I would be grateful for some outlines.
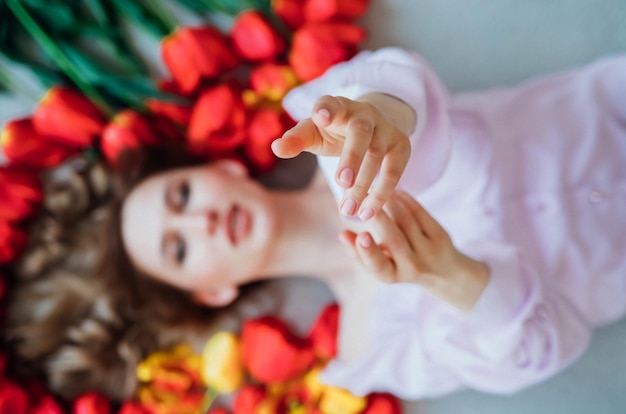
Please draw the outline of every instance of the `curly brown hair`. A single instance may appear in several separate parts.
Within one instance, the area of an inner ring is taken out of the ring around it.
[[[217,310],[196,306],[188,294],[145,277],[133,267],[123,247],[120,232],[120,209],[125,196],[142,179],[157,172],[201,162],[183,151],[180,145],[165,145],[128,153],[121,159],[117,170],[112,170],[97,162],[89,162],[86,157],[75,158],[43,176],[45,202],[40,214],[31,222],[29,244],[25,253],[9,270],[10,292],[5,338],[12,354],[10,367],[16,375],[42,374],[51,390],[66,399],[71,399],[88,390],[96,390],[116,400],[123,400],[132,395],[137,386],[135,371],[137,365],[149,352],[171,346],[182,341],[200,344],[218,320]]]

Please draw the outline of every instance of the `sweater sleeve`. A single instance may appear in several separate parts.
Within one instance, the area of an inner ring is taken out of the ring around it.
[[[330,384],[349,389],[360,396],[372,392],[389,392],[405,399],[415,399],[435,397],[460,389],[469,388],[491,393],[508,394],[537,383],[564,369],[582,354],[590,339],[590,329],[571,304],[557,292],[546,287],[517,250],[510,246],[486,241],[465,246],[464,252],[489,264],[491,272],[490,281],[474,308],[469,313],[463,313],[427,294],[418,285],[408,284],[383,285],[370,312],[370,337],[372,345],[364,355],[355,361],[346,364],[333,360],[323,373],[322,380]]]
[[[450,125],[447,111],[449,98],[448,91],[421,56],[398,48],[385,48],[374,52],[368,51],[361,52],[351,60],[332,67],[322,76],[290,91],[283,101],[284,108],[296,121],[309,117],[317,99],[324,95],[342,96],[351,99],[357,99],[365,94],[375,92],[388,94],[405,102],[415,110],[418,120],[416,127],[410,137],[411,147],[411,156],[398,187],[417,195],[438,179],[447,164],[451,145],[449,133]],[[338,162],[337,157],[317,157],[337,200],[343,195],[343,189],[333,181]]]

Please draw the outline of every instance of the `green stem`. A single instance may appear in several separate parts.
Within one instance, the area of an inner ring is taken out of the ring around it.
[[[172,13],[168,12],[162,5],[162,2],[159,0],[150,0],[144,1],[142,0],[141,2],[147,9],[151,10],[154,15],[159,19],[161,23],[167,30],[170,35],[178,28],[179,24],[172,16]]]
[[[98,92],[82,75],[75,67],[71,61],[55,43],[53,39],[41,28],[24,7],[20,4],[18,0],[6,0],[6,4],[28,32],[42,48],[57,64],[66,75],[75,82],[78,88],[109,117],[113,116],[114,112]]]
[[[218,392],[211,388],[208,388],[207,391],[204,396],[201,405],[201,413],[207,413],[216,399],[219,394]]]

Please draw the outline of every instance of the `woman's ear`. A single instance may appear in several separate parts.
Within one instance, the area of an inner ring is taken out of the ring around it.
[[[221,159],[223,160],[218,160],[213,163],[214,167],[232,176],[241,177],[247,177],[249,174],[247,167],[240,161],[233,159]]]
[[[211,288],[201,292],[197,292],[193,293],[193,300],[197,303],[209,307],[222,307],[230,304],[237,298],[239,291],[237,287],[233,286],[224,286],[226,287]]]

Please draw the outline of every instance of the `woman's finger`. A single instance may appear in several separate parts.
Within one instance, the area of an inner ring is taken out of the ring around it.
[[[447,233],[443,227],[433,218],[423,206],[407,193],[403,191],[398,191],[398,195],[402,201],[407,207],[422,229],[425,235],[431,240]]]
[[[383,250],[388,252],[396,263],[399,263],[408,257],[412,257],[415,253],[405,235],[396,222],[383,210],[382,210],[368,222],[370,228],[370,232]]]
[[[359,214],[362,220],[366,220],[377,213],[390,198],[396,188],[408,161],[410,156],[410,145],[407,140],[395,139],[395,143],[384,156],[379,176],[377,177],[373,187],[363,202],[360,209]]]
[[[345,140],[338,166],[336,179],[339,185],[347,189],[354,185],[356,178],[359,174],[362,167],[363,160],[367,153],[373,136],[375,126],[373,120],[364,113],[360,113],[349,119],[345,134]]]
[[[388,283],[393,283],[397,281],[396,267],[393,259],[385,255],[381,246],[375,243],[371,235],[367,232],[364,232],[357,235],[355,244],[358,255],[362,264],[370,271],[375,274],[382,281]]]
[[[340,210],[342,214],[350,216],[359,211],[359,207],[367,195],[370,187],[380,167],[382,161],[382,157],[372,156],[370,149],[364,159],[359,172],[352,187],[345,192],[343,199],[340,205]],[[361,211],[362,215],[359,215],[363,221],[370,219],[374,215],[374,211]]]
[[[273,141],[271,145],[272,150],[277,157],[282,158],[292,158],[298,155],[303,151],[308,151],[318,153],[322,151],[324,147],[324,139],[317,127],[310,118],[298,122],[296,126],[285,132],[282,137]]]
[[[396,223],[399,229],[403,232],[409,243],[413,252],[418,253],[424,249],[427,242],[425,235],[417,220],[413,216],[406,203],[401,200],[399,191],[395,191],[385,206],[384,209],[392,220]]]

